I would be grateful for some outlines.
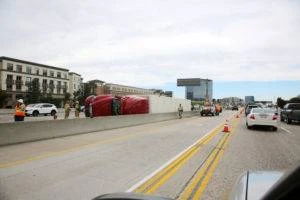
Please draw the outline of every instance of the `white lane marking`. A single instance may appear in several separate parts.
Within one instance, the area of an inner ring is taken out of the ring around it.
[[[291,134],[293,133],[289,130],[285,128],[281,127],[281,129],[290,134]]]
[[[198,143],[204,138],[208,135],[212,133],[212,131],[218,128],[220,125],[219,123],[219,125],[212,129],[213,130],[209,132],[204,135],[204,136],[199,139],[194,143],[181,152],[171,159],[164,164],[153,172],[137,183],[135,184],[126,191],[127,192],[132,192],[148,180],[154,176],[159,172],[169,165],[178,158],[194,146]]]

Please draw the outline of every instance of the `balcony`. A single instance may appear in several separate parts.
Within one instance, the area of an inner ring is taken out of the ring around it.
[[[7,85],[6,87],[6,91],[12,91],[12,85]]]
[[[47,83],[43,83],[42,86],[42,88],[43,92],[47,91],[48,85]]]
[[[6,79],[6,84],[9,85],[14,85],[15,81],[16,80]]]
[[[24,81],[22,80],[15,80],[15,84],[18,85],[24,85]]]
[[[49,88],[52,89],[56,88],[55,87],[55,85],[53,84],[49,84]]]
[[[56,90],[57,88],[57,94],[61,94],[62,85],[61,87],[61,85],[57,85]]]
[[[68,88],[66,85],[63,85],[62,88],[65,94],[67,92]]]

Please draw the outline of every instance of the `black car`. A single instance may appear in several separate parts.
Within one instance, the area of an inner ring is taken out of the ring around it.
[[[286,121],[289,125],[293,120],[296,121],[300,121],[300,103],[289,103],[287,104],[286,104],[280,114],[280,118],[282,122],[283,121],[286,120]]]
[[[238,106],[234,106],[233,105],[232,110],[239,110]]]
[[[247,116],[250,112],[252,108],[258,108],[259,106],[254,104],[252,105],[247,105],[245,111],[245,116]]]

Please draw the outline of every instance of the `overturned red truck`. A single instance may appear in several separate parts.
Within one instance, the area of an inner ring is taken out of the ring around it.
[[[85,106],[85,113],[86,117],[111,116],[114,115],[142,114],[146,114],[149,113],[149,101],[148,97],[139,96],[133,95],[122,96],[108,95],[99,95],[97,96],[90,96],[86,98],[84,108]]]

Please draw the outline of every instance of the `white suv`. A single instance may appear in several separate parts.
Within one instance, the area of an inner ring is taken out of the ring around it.
[[[55,105],[47,103],[40,103],[36,104],[30,104],[26,106],[25,113],[28,116],[32,115],[33,116],[38,116],[39,114],[48,115],[46,114],[51,114],[52,116],[56,114],[57,113],[57,109]]]

